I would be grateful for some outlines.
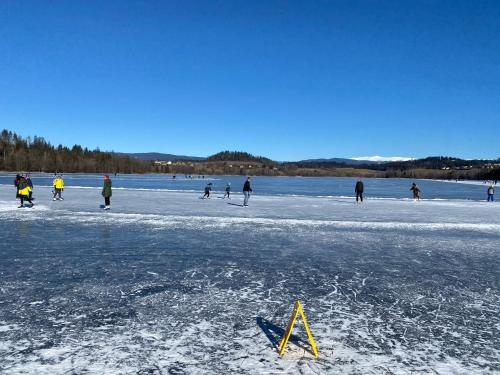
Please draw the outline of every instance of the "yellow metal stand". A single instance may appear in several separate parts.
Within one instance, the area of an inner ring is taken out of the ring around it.
[[[318,352],[312,335],[307,322],[305,314],[299,301],[297,300],[294,305],[294,309],[291,317],[289,321],[285,332],[278,347],[279,355],[283,356],[287,344],[292,331],[294,325],[299,313],[300,313],[305,329],[307,333],[313,354],[318,358]]]

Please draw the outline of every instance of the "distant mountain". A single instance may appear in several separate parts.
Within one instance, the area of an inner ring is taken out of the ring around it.
[[[189,156],[181,155],[166,154],[164,153],[151,152],[147,153],[125,153],[129,156],[140,160],[153,161],[169,161],[188,160],[192,160],[197,161],[206,160],[206,158],[202,157]]]
[[[366,162],[368,161],[373,162],[383,162],[381,163],[388,162],[402,162],[416,159],[409,157],[393,156],[395,157],[386,157],[375,155],[377,156],[372,156],[356,157],[351,159],[354,160]]]
[[[118,153],[116,154],[126,155],[140,160],[149,161],[177,161],[181,160],[202,161],[240,161],[267,162],[272,163],[272,160],[264,157],[255,156],[245,152],[229,151],[224,151],[208,157],[178,155],[154,152],[140,153]],[[385,158],[377,156],[372,157],[360,158],[329,158],[309,159],[300,161],[300,163],[342,164],[353,166],[366,165],[382,164],[390,162],[413,160],[409,158],[396,157],[392,158]]]
[[[454,157],[438,156],[434,156],[421,159],[414,159],[406,161],[402,161],[388,162],[383,164],[383,168],[406,169],[470,169],[477,168],[490,169],[498,166],[499,159],[484,160],[486,159],[479,159],[467,160]]]
[[[363,160],[359,159],[339,158],[323,158],[319,159],[313,159],[303,160],[299,163],[309,163],[332,164],[343,164],[353,166],[365,165],[369,165],[385,163],[385,161]]]

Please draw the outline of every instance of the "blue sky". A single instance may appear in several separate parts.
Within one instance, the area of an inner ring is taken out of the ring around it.
[[[203,156],[227,149],[242,150],[280,160],[294,160],[317,157],[352,157],[370,155],[422,157],[432,155],[450,155],[468,158],[500,158],[500,1],[494,1],[200,1],[5,1],[0,2],[0,126],[27,135],[42,135],[50,142],[127,152],[145,152],[150,151]]]

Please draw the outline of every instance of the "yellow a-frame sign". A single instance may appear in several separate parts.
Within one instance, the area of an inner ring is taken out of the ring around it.
[[[312,349],[313,354],[318,358],[318,352],[312,335],[307,322],[305,314],[299,301],[297,300],[295,303],[293,312],[291,317],[288,323],[287,327],[278,347],[279,355],[283,356],[287,344],[292,331],[294,325],[299,313],[300,313]]]

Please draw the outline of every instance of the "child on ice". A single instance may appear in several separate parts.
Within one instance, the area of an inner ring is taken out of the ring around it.
[[[54,192],[53,199],[54,201],[59,200],[63,200],[63,198],[61,196],[61,192],[63,191],[64,187],[64,182],[61,176],[62,175],[57,175],[57,176],[53,181],[53,189],[54,187],[53,194]]]

